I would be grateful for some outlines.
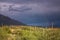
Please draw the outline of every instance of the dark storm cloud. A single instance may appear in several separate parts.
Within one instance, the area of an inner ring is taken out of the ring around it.
[[[28,7],[21,10],[23,11],[27,10],[25,11],[30,10],[32,9],[30,8],[34,9],[32,11],[34,14],[34,12],[43,13],[41,12],[45,13],[49,12],[47,13],[52,12],[59,12],[60,10],[60,0],[0,0],[0,2],[6,2],[8,5],[9,1],[11,3],[15,3],[16,5],[16,3],[20,5],[24,5]],[[17,9],[14,10],[16,11],[20,11],[20,9],[15,10]],[[33,5],[32,6],[32,4],[33,4]]]
[[[23,3],[34,2],[40,2],[40,0],[0,0],[2,2],[12,2],[19,3]]]
[[[35,23],[38,24],[38,23],[40,24],[41,23],[45,22],[44,25],[47,22],[49,23],[49,22],[54,22],[60,25],[60,0],[0,0],[0,2],[2,2],[2,4],[0,5],[3,12],[4,12],[3,14],[5,14],[5,10],[7,14],[6,15],[8,14],[9,16],[11,16],[11,19],[12,17],[15,19],[16,19],[23,22],[28,24],[29,23],[29,24],[32,23],[32,24]],[[9,9],[8,7],[3,7],[3,6],[1,6],[2,5],[4,4],[5,5],[9,6],[11,4],[12,5],[14,4],[15,6],[19,5],[17,8],[16,7],[15,8],[14,7],[12,9],[10,9],[10,11],[13,11],[13,12],[6,11],[6,9]],[[14,15],[17,15],[13,17],[12,12]],[[28,11],[28,12],[25,12],[25,11]],[[18,13],[17,11],[19,11]],[[22,12],[21,14],[20,12]],[[4,3],[4,2],[6,2]],[[5,3],[7,3],[5,4]],[[22,6],[22,5],[24,5]],[[16,11],[14,12],[14,11]],[[29,10],[29,11],[28,10]],[[12,16],[11,15],[12,15]]]
[[[26,6],[22,6],[18,8],[12,8],[14,7],[10,5],[9,7],[9,11],[11,11],[22,12],[31,10],[33,9]]]
[[[0,0],[2,2],[42,2],[44,0]]]
[[[0,0],[0,2],[11,2],[22,3],[26,3],[30,2],[31,3],[50,3],[55,5],[59,5],[60,4],[60,0]]]
[[[48,8],[53,7],[59,7],[60,9],[60,0],[0,0],[0,2],[6,2],[15,3],[26,4],[30,3],[34,3],[38,5],[43,5]]]
[[[51,6],[60,6],[60,0],[48,0],[46,1],[50,4],[48,4],[49,8]]]

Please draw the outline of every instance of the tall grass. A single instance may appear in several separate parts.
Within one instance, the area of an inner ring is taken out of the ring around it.
[[[44,28],[38,27],[26,26],[2,26],[4,27],[0,27],[0,40],[60,40],[60,28],[52,28],[54,29],[50,28]]]

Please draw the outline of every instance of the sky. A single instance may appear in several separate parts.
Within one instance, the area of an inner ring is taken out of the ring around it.
[[[60,23],[60,0],[0,0],[0,14],[6,15],[7,16],[11,18],[22,22],[29,25],[48,25],[52,22],[54,22],[56,24]]]

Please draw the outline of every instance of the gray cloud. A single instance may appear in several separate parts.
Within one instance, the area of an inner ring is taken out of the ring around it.
[[[11,11],[22,12],[31,10],[33,9],[26,6],[22,6],[17,8],[12,8],[14,7],[10,5],[9,7],[9,11]]]
[[[16,4],[16,3],[19,4],[24,5],[28,8],[23,8],[25,9],[21,8],[23,10],[20,10],[20,8],[18,9],[14,9],[14,11],[21,11],[23,12],[24,10],[28,11],[26,10],[31,10],[32,7],[33,12],[41,12],[39,13],[44,12],[42,13],[49,12],[59,12],[60,10],[60,0],[0,0],[0,2],[5,2],[10,3],[8,2]],[[32,6],[32,4],[33,4],[33,5]],[[13,10],[13,9],[12,8],[12,10]]]
[[[45,21],[45,22],[48,21],[48,22],[52,22],[53,21],[55,22],[56,21],[60,22],[60,0],[0,0],[0,2],[6,2],[7,4],[9,3],[10,4],[11,3],[11,4],[17,4],[16,6],[18,5],[20,5],[20,7],[18,6],[18,7],[14,7],[9,9],[10,11],[13,11],[13,12],[10,12],[5,10],[5,9],[8,9],[8,7],[5,8],[5,7],[2,8],[3,9],[3,11],[6,11],[6,14],[5,14],[5,12],[3,12],[4,15],[7,15],[7,14],[12,18],[13,18],[18,20],[24,22],[28,24],[28,23],[40,23],[41,22],[41,23]],[[22,13],[20,13],[21,11]],[[12,13],[14,14],[12,15]],[[22,6],[22,5],[24,5]],[[13,16],[13,15],[15,15]],[[5,5],[5,4],[4,4]],[[7,5],[8,6],[8,5]],[[15,16],[16,15],[16,16]]]
[[[44,5],[44,7],[50,8],[57,7],[55,8],[59,7],[58,10],[60,7],[60,0],[0,0],[0,2],[5,2],[16,3],[25,4],[34,3],[38,5]]]
[[[58,4],[59,5],[60,4],[60,0],[0,0],[0,2],[10,2],[21,3],[49,3],[57,5]]]

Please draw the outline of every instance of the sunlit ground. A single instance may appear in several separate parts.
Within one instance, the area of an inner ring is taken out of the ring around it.
[[[0,40],[60,40],[60,28],[44,28],[38,27],[26,26],[2,26],[4,27],[0,27]]]

